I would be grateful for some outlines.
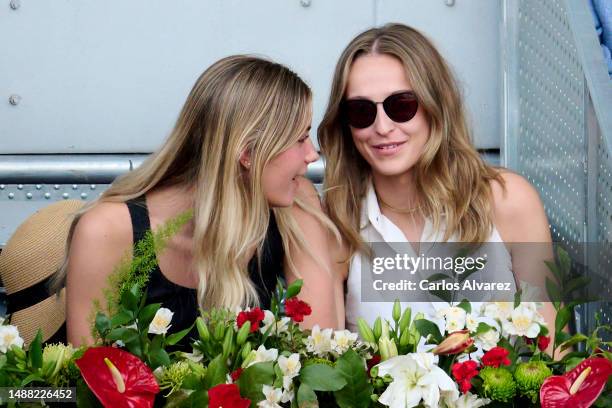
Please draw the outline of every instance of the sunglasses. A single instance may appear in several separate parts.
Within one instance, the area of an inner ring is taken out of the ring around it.
[[[389,118],[395,122],[401,123],[409,121],[416,115],[418,108],[418,102],[415,94],[411,91],[407,91],[390,95],[383,102],[376,102],[365,99],[353,99],[345,100],[342,107],[344,119],[350,126],[361,129],[371,126],[375,121],[377,114],[377,104],[382,104],[385,112]]]

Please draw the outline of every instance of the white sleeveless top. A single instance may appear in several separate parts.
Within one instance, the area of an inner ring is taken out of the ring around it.
[[[345,304],[346,320],[346,328],[354,332],[358,332],[357,325],[358,318],[363,318],[371,325],[378,316],[391,320],[393,301],[377,302],[362,302],[361,293],[362,289],[361,274],[362,263],[366,259],[364,255],[358,252],[353,255],[350,262]],[[361,236],[366,243],[373,242],[401,243],[407,241],[402,231],[390,220],[381,213],[376,194],[372,184],[370,183],[367,194],[362,202],[361,221]],[[486,265],[487,281],[506,282],[512,282],[512,293],[516,292],[516,283],[512,268],[511,257],[504,244],[500,245],[490,245],[486,250],[497,252],[489,259],[494,259],[495,263]],[[412,316],[419,312],[423,312],[427,316],[435,317],[438,310],[448,307],[446,302],[427,301],[429,302],[402,302],[402,310],[409,305],[412,310]],[[444,234],[444,228],[434,232],[432,222],[426,218],[420,242],[441,242]],[[493,242],[504,243],[495,225],[487,242]],[[406,244],[402,250],[408,253],[411,251],[416,256],[410,244]],[[469,277],[475,280],[479,279],[480,270]],[[476,302],[472,302],[473,309],[479,306]],[[452,236],[447,242],[457,242]]]

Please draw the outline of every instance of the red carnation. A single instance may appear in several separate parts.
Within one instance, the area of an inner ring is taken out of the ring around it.
[[[237,384],[220,384],[214,387],[213,387],[208,390],[209,401],[208,408],[226,408],[230,407],[235,408],[248,408],[251,402],[249,399],[241,398]]]
[[[465,394],[472,388],[471,379],[479,374],[478,367],[478,363],[471,360],[469,360],[461,363],[457,363],[452,366],[452,374],[458,384],[459,384],[461,392]]]
[[[258,306],[253,309],[248,311],[243,311],[238,314],[236,321],[238,328],[242,327],[246,321],[250,321],[251,325],[250,332],[253,333],[259,329],[259,324],[264,318],[264,313]]]
[[[285,305],[285,314],[289,317],[296,322],[302,322],[304,317],[310,315],[312,311],[311,307],[305,302],[300,300],[296,297],[292,297],[294,298],[287,299]]]
[[[236,382],[239,378],[242,373],[243,369],[240,367],[239,367],[230,374],[230,376],[233,382]]]
[[[546,336],[539,336],[538,339],[537,345],[540,351],[545,351],[549,345],[551,340],[550,337]]]
[[[381,356],[379,355],[375,355],[370,359],[369,359],[366,361],[367,369],[368,376],[371,377],[371,376],[370,372],[372,368],[381,362]]]
[[[489,366],[497,368],[502,364],[507,366],[511,364],[510,360],[508,359],[509,351],[502,347],[494,347],[483,355],[482,360],[481,358],[483,366]]]

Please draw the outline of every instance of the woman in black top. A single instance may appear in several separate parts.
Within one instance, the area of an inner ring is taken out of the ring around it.
[[[150,302],[160,302],[174,312],[170,332],[177,331],[191,324],[201,308],[222,307],[234,308],[258,305],[266,307],[277,276],[284,276],[289,281],[304,278],[302,297],[311,304],[314,313],[303,324],[337,327],[344,323],[334,299],[343,290],[340,281],[331,274],[327,244],[334,227],[322,213],[317,193],[310,182],[303,177],[309,164],[319,158],[309,139],[311,115],[311,91],[298,76],[282,65],[249,56],[234,56],[220,60],[205,71],[195,84],[169,137],[158,151],[151,155],[140,167],[116,180],[100,199],[87,206],[74,221],[69,239],[70,245],[65,271],[67,294],[67,340],[76,345],[90,341],[90,316],[94,299],[102,300],[102,291],[111,272],[149,227],[154,230],[179,214],[192,209],[194,216],[178,233],[171,237],[164,250],[157,254],[158,267],[152,273],[147,288]]]

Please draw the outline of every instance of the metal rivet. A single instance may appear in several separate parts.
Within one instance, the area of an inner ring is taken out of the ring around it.
[[[19,184],[17,187],[18,190],[22,190],[24,186],[22,185],[24,184]]]
[[[95,190],[96,189],[96,185],[95,184],[91,184],[90,187],[91,190]]]
[[[8,196],[9,199],[13,199],[14,197],[14,193],[9,193]]]
[[[8,100],[11,105],[15,106],[19,104],[21,100],[21,98],[19,95],[15,94],[11,95],[10,95]]]
[[[450,7],[454,6],[455,4],[455,0],[445,0],[445,4]]]
[[[27,200],[28,199],[32,199],[33,196],[31,192],[30,194],[29,191],[26,195]]]
[[[55,184],[54,187],[55,190],[59,190],[60,186],[57,184]]]
[[[45,199],[50,199],[51,195],[51,194],[47,192],[47,193],[44,194]]]
[[[309,7],[311,4],[311,0],[300,0],[300,3],[302,7]]]
[[[78,189],[78,185],[74,184],[73,183],[72,188],[73,190],[77,190]]]
[[[63,193],[62,196],[64,199],[68,199],[69,198],[69,194],[67,193]]]
[[[11,0],[10,3],[10,8],[14,10],[17,10],[20,6],[21,5],[20,0]]]
[[[88,193],[82,192],[84,193],[80,193],[82,194],[80,195],[82,199],[86,199],[88,195],[86,194]]]
[[[43,187],[42,186],[41,184],[37,184],[36,187],[37,190],[39,190]]]

